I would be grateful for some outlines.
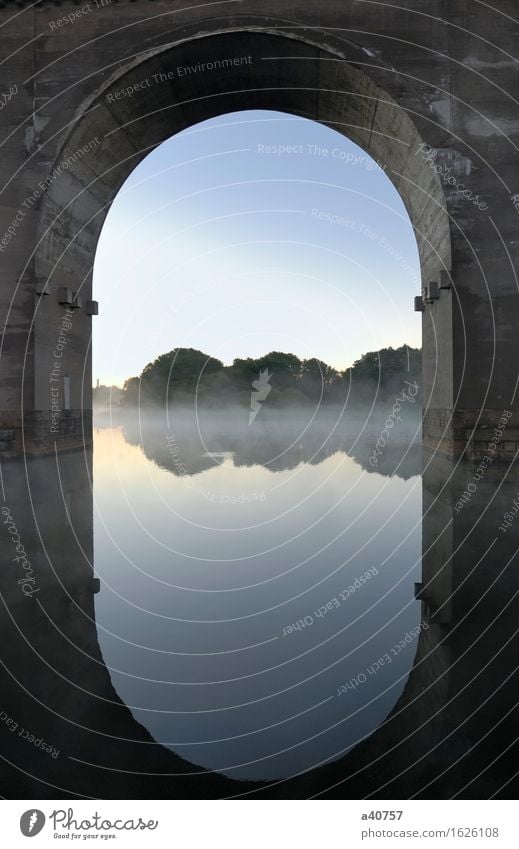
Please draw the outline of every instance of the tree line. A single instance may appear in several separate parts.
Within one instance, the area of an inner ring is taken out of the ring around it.
[[[421,386],[421,350],[406,345],[394,349],[390,347],[362,355],[350,368],[340,371],[316,358],[302,359],[291,353],[273,351],[259,358],[237,358],[229,366],[201,351],[190,348],[176,348],[158,357],[146,365],[141,374],[125,381],[119,403],[124,407],[188,403],[212,407],[219,407],[234,404],[249,407],[254,382],[270,386],[268,398],[269,408],[304,405],[352,403],[361,405],[387,401],[401,390],[404,380]]]

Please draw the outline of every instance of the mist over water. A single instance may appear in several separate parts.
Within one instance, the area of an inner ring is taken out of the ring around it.
[[[148,458],[178,476],[195,474],[219,465],[218,452],[232,453],[234,467],[262,465],[273,471],[297,467],[301,463],[317,464],[339,450],[355,458],[368,471],[378,471],[385,475],[396,474],[404,478],[421,474],[421,409],[408,398],[407,409],[404,401],[395,418],[391,404],[366,409],[360,406],[353,409],[338,405],[294,407],[278,410],[261,409],[251,425],[249,421],[249,409],[234,404],[220,409],[185,404],[158,411],[137,408],[117,409],[98,411],[95,419],[97,427],[120,426],[127,442],[140,446]]]
[[[118,693],[156,740],[197,764],[238,778],[267,779],[288,777],[344,753],[383,721],[400,697],[413,661],[420,618],[420,605],[414,598],[414,583],[420,576],[421,536],[420,413],[408,402],[388,433],[375,465],[369,461],[391,410],[345,412],[340,406],[270,410],[264,404],[250,426],[247,407],[213,410],[179,405],[156,413],[135,409],[97,415],[94,460],[95,500],[95,563],[103,587],[95,603],[101,650]]]

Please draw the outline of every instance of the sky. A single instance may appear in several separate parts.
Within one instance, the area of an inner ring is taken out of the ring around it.
[[[389,346],[421,345],[421,315],[413,312],[413,296],[421,291],[418,251],[410,220],[400,197],[387,175],[361,148],[336,131],[318,123],[277,112],[258,110],[228,114],[199,124],[170,138],[142,160],[120,189],[108,213],[97,248],[94,269],[94,298],[100,302],[93,330],[93,377],[105,385],[122,385],[126,378],[139,375],[146,364],[174,347],[194,347],[229,364],[236,357],[257,357],[273,350],[292,352],[303,358],[317,357],[338,369],[345,369],[364,353]]]

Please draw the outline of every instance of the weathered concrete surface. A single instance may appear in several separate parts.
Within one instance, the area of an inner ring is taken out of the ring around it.
[[[59,5],[4,3],[0,11],[2,39],[2,93],[17,87],[2,110],[2,187],[0,201],[0,259],[3,268],[1,308],[7,323],[0,362],[0,423],[16,437],[4,441],[19,449],[24,429],[27,449],[40,450],[72,435],[62,423],[47,441],[34,427],[50,410],[49,373],[53,368],[56,331],[64,312],[57,299],[60,286],[81,292],[84,304],[75,311],[60,375],[70,377],[70,405],[79,429],[80,410],[89,410],[91,378],[89,343],[92,319],[83,305],[90,299],[91,271],[98,237],[107,208],[126,176],[152,147],[191,123],[234,109],[268,106],[325,122],[357,141],[383,165],[404,199],[417,233],[424,286],[446,272],[439,299],[426,305],[423,319],[424,359],[424,441],[449,453],[463,452],[474,427],[495,426],[505,409],[512,412],[508,427],[519,426],[516,386],[519,358],[517,270],[519,212],[515,204],[519,131],[515,4],[506,0],[488,6],[461,1],[385,3],[231,0],[210,4],[138,0],[82,8],[70,0]],[[131,97],[120,96],[121,90],[138,85]],[[518,447],[516,431],[505,453]],[[440,150],[436,159],[427,158],[429,147]],[[218,60],[228,62],[215,70],[206,66]],[[14,236],[7,231],[20,213]]]

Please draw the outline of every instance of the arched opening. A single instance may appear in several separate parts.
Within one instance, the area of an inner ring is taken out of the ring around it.
[[[126,380],[119,398],[114,390],[94,413],[95,563],[103,588],[95,606],[100,645],[117,692],[154,739],[201,766],[244,780],[286,778],[342,755],[381,725],[401,694],[413,660],[421,621],[413,586],[420,578],[420,323],[408,306],[419,283],[419,263],[414,232],[400,197],[385,174],[363,150],[328,127],[282,113],[261,110],[235,113],[195,125],[157,148],[137,167],[114,200],[100,239],[93,287],[109,304],[93,342],[102,384]],[[260,375],[267,375],[264,394],[253,389]]]
[[[286,114],[317,120],[354,141],[378,168],[383,169],[399,192],[413,226],[417,244],[422,282],[435,280],[450,267],[450,244],[448,222],[441,184],[421,153],[422,140],[411,118],[360,71],[314,45],[277,35],[241,32],[220,34],[196,41],[201,61],[193,65],[189,56],[192,42],[178,44],[120,72],[87,105],[60,152],[58,161],[67,163],[66,174],[59,185],[50,182],[42,208],[40,248],[36,255],[37,274],[55,290],[71,290],[72,307],[81,310],[75,295],[90,303],[94,253],[109,206],[132,170],[146,155],[169,137],[216,115],[273,107]],[[449,323],[450,300],[443,298],[434,303],[434,321],[424,328],[424,404],[448,408],[452,398],[452,374],[447,366],[437,381],[434,364],[442,357],[448,364],[452,357]],[[68,374],[71,411],[84,421],[91,390],[90,324],[79,311],[75,331],[76,345],[67,352],[72,376]],[[44,368],[49,355],[48,338],[42,331],[60,310],[55,299],[43,299],[35,331],[36,369]],[[269,57],[279,55],[280,44],[291,53],[282,65],[269,64]],[[181,76],[185,83],[184,97],[179,96],[179,85],[170,86],[172,79],[179,80],[179,69],[192,69]],[[270,718],[276,734],[283,733],[280,716]],[[200,73],[211,74],[208,93],[208,76],[201,87]],[[197,683],[186,679],[181,685],[188,688]],[[445,344],[439,345],[439,334],[445,333]],[[192,705],[180,710],[192,715]],[[225,770],[220,761],[209,765]],[[318,700],[303,709],[309,713]],[[144,709],[158,713],[161,708],[151,707]],[[226,76],[214,74],[215,69],[226,72]],[[334,743],[333,756],[340,754]],[[205,646],[198,654],[209,654]]]
[[[240,30],[187,40],[152,53],[145,61],[131,61],[81,107],[77,121],[61,147],[55,171],[60,180],[50,180],[43,200],[40,221],[40,241],[35,254],[35,273],[48,289],[80,292],[84,301],[90,300],[93,260],[99,235],[111,202],[129,174],[150,151],[177,132],[216,115],[253,108],[268,108],[315,120],[332,127],[355,142],[383,168],[401,196],[416,234],[423,286],[441,280],[441,273],[450,270],[450,231],[443,190],[437,174],[424,154],[424,141],[410,115],[358,68],[342,59],[340,54],[282,33],[274,34]],[[433,301],[424,320],[424,436],[429,442],[439,445],[450,427],[448,413],[453,404],[452,294],[447,291]],[[75,329],[78,344],[69,350],[71,421],[90,406],[91,366],[88,348],[91,327],[89,317],[77,314]],[[35,408],[47,409],[46,382],[54,338],[46,331],[62,314],[57,297],[40,300],[34,328],[35,373],[34,378]],[[199,60],[193,65],[193,51]]]
[[[228,365],[236,358],[259,357],[268,350],[281,351],[289,342],[302,359],[317,356],[341,372],[367,352],[404,344],[421,348],[421,321],[412,312],[412,297],[421,287],[419,256],[411,223],[400,196],[381,168],[361,148],[325,125],[283,113],[259,110],[234,113],[205,121],[170,138],[141,161],[114,199],[95,252],[94,297],[104,303],[100,317],[94,321],[93,376],[103,384],[121,384],[171,347],[173,337],[179,347],[199,348]]]

